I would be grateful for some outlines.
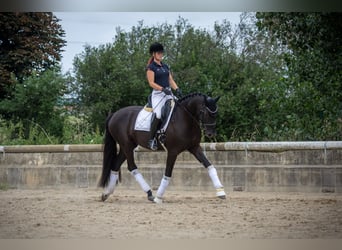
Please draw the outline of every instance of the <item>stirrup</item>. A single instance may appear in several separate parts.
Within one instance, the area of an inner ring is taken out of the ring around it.
[[[166,136],[165,132],[160,133],[158,136],[158,140],[161,141],[159,142],[163,144],[165,142]]]
[[[155,138],[151,139],[150,139],[148,143],[148,145],[151,150],[156,151],[158,148],[157,142]]]

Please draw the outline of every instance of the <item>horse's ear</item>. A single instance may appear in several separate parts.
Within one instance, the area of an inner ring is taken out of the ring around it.
[[[217,103],[221,96],[219,96],[214,99],[215,103]]]

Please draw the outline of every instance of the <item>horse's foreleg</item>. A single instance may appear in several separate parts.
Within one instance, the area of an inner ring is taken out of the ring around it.
[[[177,157],[177,154],[172,154],[168,153],[167,157],[167,161],[166,166],[165,173],[162,179],[159,187],[157,191],[157,195],[154,200],[155,203],[162,203],[162,198],[170,182],[174,165]]]
[[[222,184],[219,179],[216,168],[211,164],[204,154],[200,146],[198,146],[188,151],[191,153],[195,156],[197,160],[203,164],[206,169],[207,167],[209,177],[210,177],[214,187],[216,190],[216,196],[220,198],[225,199],[226,195],[224,188]]]
[[[224,190],[224,188],[220,181],[218,177],[216,168],[212,165],[211,165],[206,169],[208,169],[208,173],[211,179],[215,189],[216,189],[216,196],[220,198],[224,199],[226,198],[226,194]]]

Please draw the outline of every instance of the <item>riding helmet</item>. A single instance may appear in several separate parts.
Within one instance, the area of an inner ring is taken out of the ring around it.
[[[163,45],[157,42],[156,42],[152,44],[151,45],[149,50],[150,54],[153,54],[155,52],[164,52],[164,50]]]

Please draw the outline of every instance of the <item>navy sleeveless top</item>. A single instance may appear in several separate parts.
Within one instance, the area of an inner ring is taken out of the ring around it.
[[[168,87],[170,87],[169,78],[169,73],[170,73],[168,65],[161,63],[161,65],[157,64],[154,60],[152,63],[147,66],[147,69],[152,70],[154,73],[154,82],[161,86],[165,88]]]

